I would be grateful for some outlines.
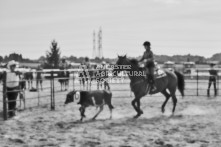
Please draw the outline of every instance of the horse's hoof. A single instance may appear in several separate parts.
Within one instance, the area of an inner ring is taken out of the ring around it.
[[[165,111],[165,109],[160,110],[162,111],[163,114]]]
[[[137,119],[140,115],[141,114],[138,114],[132,118]]]
[[[143,111],[141,109],[139,115],[143,114]]]

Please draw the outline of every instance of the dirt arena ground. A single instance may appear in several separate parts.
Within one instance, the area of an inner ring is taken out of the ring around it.
[[[121,91],[117,92],[114,92],[113,104],[115,108],[113,111],[113,119],[109,120],[109,111],[106,106],[104,110],[98,117],[96,121],[90,120],[97,111],[94,107],[88,108],[86,111],[86,117],[83,123],[79,122],[80,116],[78,108],[80,107],[76,103],[72,103],[64,107],[63,103],[65,99],[64,92],[57,95],[56,102],[61,101],[56,106],[56,111],[50,111],[50,107],[45,105],[34,108],[29,108],[24,111],[18,112],[16,117],[7,121],[0,121],[0,146],[9,147],[26,147],[33,146],[40,147],[44,146],[63,147],[76,146],[85,147],[89,146],[94,147],[118,146],[145,147],[219,147],[221,144],[221,101],[220,96],[207,98],[203,96],[187,96],[183,99],[179,96],[175,115],[171,117],[172,101],[170,100],[167,105],[165,114],[162,114],[160,108],[164,100],[164,97],[159,95],[155,96],[150,96],[144,97],[141,101],[141,106],[144,112],[144,113],[139,119],[133,119],[135,112],[131,105],[132,98],[127,90],[126,94]],[[110,86],[113,88],[119,89],[119,86]],[[47,89],[40,93],[41,94],[47,93]],[[32,97],[31,92],[26,94]],[[44,102],[49,102],[49,100],[44,99]],[[124,96],[128,98],[118,98]],[[35,101],[34,104],[37,105],[37,101]],[[40,103],[44,103],[42,99]]]

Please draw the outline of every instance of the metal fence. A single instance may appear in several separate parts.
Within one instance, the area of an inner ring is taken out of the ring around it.
[[[74,76],[76,72],[75,70],[70,73],[73,75],[68,78],[61,78],[57,77],[57,73],[63,71],[50,71],[45,74],[51,75],[42,81],[44,82],[43,92],[39,89],[35,92],[31,92],[27,90],[18,89],[18,92],[25,92],[24,106],[19,108],[24,111],[24,109],[42,106],[48,107],[49,105],[50,110],[55,110],[56,105],[63,104],[65,100],[67,92],[74,90],[72,89],[79,90],[93,90],[97,89],[97,83],[95,82],[89,83],[84,86],[79,82],[81,78]],[[209,76],[207,75],[201,76],[198,70],[194,76],[188,75],[185,76],[185,81],[186,85],[185,92],[185,96],[207,96],[208,82]],[[129,98],[134,97],[132,93],[129,86],[130,80],[126,77],[115,78],[108,77],[111,79],[109,85],[110,83],[111,90],[113,94],[113,98]],[[12,101],[7,100],[7,94],[11,91],[7,91],[6,84],[6,72],[4,72],[2,86],[2,101],[0,101],[2,104],[3,119],[6,120],[8,119],[8,103]],[[58,84],[60,79],[69,79],[69,87],[67,91],[65,89],[63,92]],[[217,96],[219,92],[219,76],[217,79]],[[20,103],[20,107],[23,102],[20,98],[15,101]],[[152,95],[156,97],[162,96],[161,94]],[[28,80],[24,80],[22,81],[28,82]],[[177,91],[177,95],[180,96],[180,95]],[[32,81],[36,81],[36,79]],[[40,72],[45,73],[46,72]]]

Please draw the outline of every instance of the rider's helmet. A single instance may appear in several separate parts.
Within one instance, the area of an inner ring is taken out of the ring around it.
[[[143,46],[151,46],[151,43],[149,41],[145,41],[143,44]]]

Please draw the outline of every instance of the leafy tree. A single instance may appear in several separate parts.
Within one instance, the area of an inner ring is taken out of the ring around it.
[[[46,63],[49,69],[50,68],[59,68],[60,58],[60,48],[59,50],[58,45],[56,41],[54,39],[51,44],[51,46],[50,51],[47,51],[46,56]]]
[[[3,58],[4,57],[0,56],[0,62],[3,62]]]

